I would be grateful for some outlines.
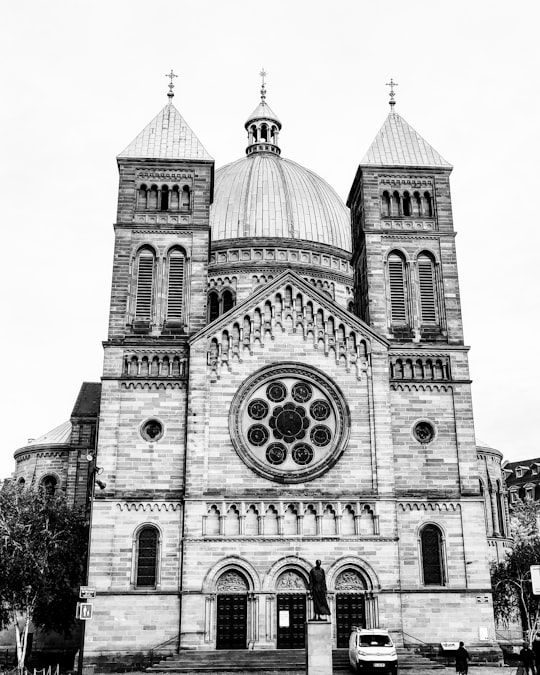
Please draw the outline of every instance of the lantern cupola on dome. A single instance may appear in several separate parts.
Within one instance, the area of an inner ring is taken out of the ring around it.
[[[259,152],[271,152],[280,155],[281,151],[278,145],[278,136],[282,125],[278,118],[266,102],[266,96],[265,79],[266,73],[263,68],[260,74],[262,78],[261,95],[261,101],[245,123],[245,127],[248,132],[248,145],[246,149],[246,154],[249,155]]]

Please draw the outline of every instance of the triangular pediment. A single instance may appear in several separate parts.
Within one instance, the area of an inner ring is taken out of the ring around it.
[[[375,343],[386,350],[389,345],[387,340],[358,318],[340,306],[329,297],[292,270],[288,270],[257,290],[245,300],[217,319],[190,339],[190,343],[194,346],[203,341],[208,346],[208,364],[218,374],[223,362],[229,364],[236,358],[241,360],[245,350],[251,353],[257,343],[263,348],[267,340],[273,340],[277,332],[300,335],[317,350],[334,359],[348,369],[354,369],[359,379],[368,367],[370,354]]]
[[[167,104],[157,115],[118,156],[118,159],[130,158],[139,159],[199,160],[212,161],[212,157],[208,153],[192,130],[178,111],[172,104]]]
[[[419,134],[398,114],[391,112],[360,163],[360,165],[423,167],[442,167],[452,169],[451,165]]]

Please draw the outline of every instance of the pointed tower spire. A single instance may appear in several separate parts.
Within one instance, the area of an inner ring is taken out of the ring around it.
[[[266,83],[265,79],[267,74],[263,67],[260,73],[262,79],[261,90],[261,101],[245,123],[245,127],[248,132],[248,146],[245,154],[250,155],[257,152],[271,152],[280,155],[281,151],[278,145],[278,135],[282,125],[278,118],[266,102]]]

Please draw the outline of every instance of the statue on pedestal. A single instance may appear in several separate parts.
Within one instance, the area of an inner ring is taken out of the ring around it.
[[[314,621],[322,621],[321,615],[328,616],[330,615],[330,610],[328,606],[326,596],[327,590],[324,570],[322,569],[320,560],[316,560],[316,566],[310,570],[309,577],[309,587],[312,595],[314,610]]]

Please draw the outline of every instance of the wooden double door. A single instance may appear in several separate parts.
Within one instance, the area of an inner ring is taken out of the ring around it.
[[[337,648],[344,648],[348,647],[350,634],[353,627],[365,627],[365,599],[363,595],[349,594],[336,594],[336,621],[337,643]]]
[[[219,594],[217,597],[217,621],[216,644],[216,649],[246,649],[247,645],[247,594]]]
[[[306,595],[302,594],[291,593],[277,595],[277,649],[305,649],[305,643],[306,603]]]

